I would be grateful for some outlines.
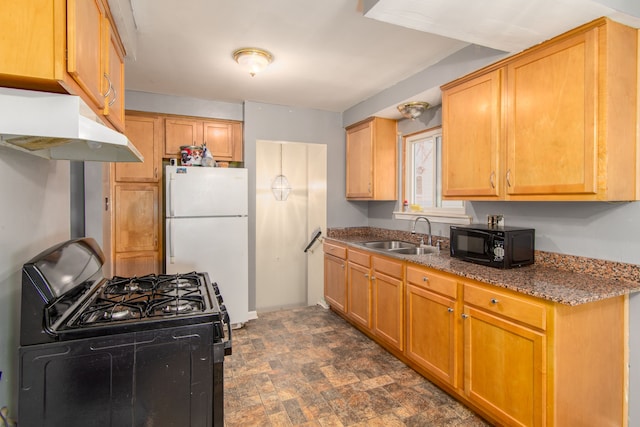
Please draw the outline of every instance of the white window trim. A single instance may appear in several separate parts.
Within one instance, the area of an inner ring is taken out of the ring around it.
[[[408,212],[398,211],[393,212],[394,219],[407,220],[413,221],[416,217],[423,216],[427,217],[431,222],[463,225],[472,223],[472,216],[466,214],[466,208],[464,200],[463,206],[456,208],[439,207],[429,208],[424,208],[420,211],[412,211]],[[408,160],[411,150],[406,146],[414,141],[420,140],[439,133],[441,136],[441,128],[436,128],[423,131],[407,136],[403,138],[403,150],[404,156],[401,160],[405,166],[405,175],[402,180],[404,187],[402,192],[406,193],[411,180],[411,173]],[[398,203],[402,207],[402,200]],[[441,152],[436,155],[440,156]],[[441,176],[437,178],[441,180]]]

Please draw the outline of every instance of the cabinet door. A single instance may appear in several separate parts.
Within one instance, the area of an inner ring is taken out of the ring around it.
[[[105,93],[108,94],[106,98],[106,104],[104,110],[104,114],[109,121],[113,124],[115,128],[121,131],[125,132],[124,117],[124,111],[125,107],[124,98],[124,91],[125,87],[124,82],[125,73],[124,64],[124,54],[117,38],[116,32],[111,26],[110,22],[105,17],[105,23],[108,33],[108,48],[106,62],[107,75],[106,77],[109,87]]]
[[[515,195],[526,194],[579,194],[596,192],[597,164],[598,157],[596,139],[599,133],[596,124],[597,95],[599,90],[597,77],[598,45],[598,30],[597,28],[517,59],[507,66],[508,97],[507,182],[507,193]]]
[[[106,52],[105,42],[107,33],[104,7],[101,0],[67,0],[67,47],[68,51],[67,66],[67,71],[85,92],[99,109],[104,109],[105,101],[103,94],[107,91],[103,89],[108,86],[104,77]]]
[[[371,329],[371,287],[370,272],[369,268],[350,262],[348,262],[348,315],[352,320],[368,329]]]
[[[502,100],[502,70],[496,70],[459,85],[443,91],[443,139],[442,143],[443,153],[442,162],[443,196],[451,198],[462,197],[478,197],[486,199],[497,198],[501,192],[501,180],[499,176],[501,164],[500,155],[502,124],[501,116]]]
[[[329,255],[325,255],[324,260],[324,269],[325,279],[324,286],[325,300],[333,309],[346,314],[346,304],[347,292],[346,283],[347,273],[344,260],[334,256]]]
[[[232,159],[234,148],[234,130],[232,124],[223,122],[215,122],[205,121],[203,124],[203,140],[208,149],[216,160],[224,160],[228,161]]]
[[[180,156],[180,147],[183,146],[202,145],[203,138],[202,133],[202,122],[197,120],[167,118],[165,121],[165,141],[164,156],[176,158]]]
[[[125,133],[132,142],[144,157],[144,162],[140,163],[133,163],[127,162],[115,163],[115,180],[121,182],[158,182],[160,178],[159,169],[159,154],[162,126],[161,118],[128,115],[126,119],[126,124]]]
[[[530,426],[541,426],[546,418],[545,386],[546,382],[546,340],[543,334],[505,320],[484,311],[464,306],[464,369],[465,373],[464,392],[469,399],[498,417],[505,425]]]
[[[397,349],[402,351],[404,343],[403,336],[403,281],[394,277],[389,276],[374,269],[372,278],[373,298],[374,307],[373,312],[373,327],[374,333]]]
[[[115,219],[114,223],[115,233],[115,244],[114,249],[115,253],[143,251],[158,252],[159,248],[158,234],[159,226],[159,186],[155,184],[116,184],[114,193],[115,197]]]
[[[372,142],[372,122],[366,122],[347,131],[346,140],[346,198],[373,198],[373,183]]]
[[[406,319],[407,336],[406,353],[407,357],[415,362],[435,376],[454,387],[458,388],[458,335],[456,325],[455,300],[442,296],[418,286],[407,284]]]
[[[114,275],[125,277],[143,276],[150,274],[157,274],[161,273],[157,254],[154,252],[129,252],[116,254],[114,266]]]

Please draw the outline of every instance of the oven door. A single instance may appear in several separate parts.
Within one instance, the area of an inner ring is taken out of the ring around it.
[[[494,263],[493,248],[495,244],[494,240],[496,236],[492,233],[479,230],[464,228],[459,228],[451,227],[450,232],[450,256],[483,265],[492,266]]]
[[[211,325],[192,325],[179,327],[29,346],[20,348],[20,376],[19,415],[20,425],[45,427],[66,426],[83,427],[92,425],[110,427],[155,425],[202,427],[221,426],[223,422],[223,402],[222,389],[224,352],[220,344],[214,346]]]

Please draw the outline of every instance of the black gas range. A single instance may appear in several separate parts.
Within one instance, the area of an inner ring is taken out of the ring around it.
[[[191,272],[182,274],[103,278],[104,255],[93,239],[86,238],[67,241],[46,250],[23,266],[21,311],[19,420],[21,426],[223,426],[223,364],[225,355],[231,354],[231,326],[218,286],[211,282],[207,273]]]

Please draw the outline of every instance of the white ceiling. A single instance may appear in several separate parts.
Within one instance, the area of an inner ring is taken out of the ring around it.
[[[456,0],[267,0],[109,0],[128,53],[126,64],[126,89],[132,90],[231,102],[252,101],[341,112],[428,67],[471,43],[511,52],[518,51],[602,15],[610,16],[638,27],[640,21],[604,6],[600,2],[609,0]],[[272,53],[275,61],[263,72],[252,77],[242,71],[232,58],[232,51],[242,47],[260,47]],[[415,100],[439,102],[439,90],[425,87],[425,92],[417,94]]]

